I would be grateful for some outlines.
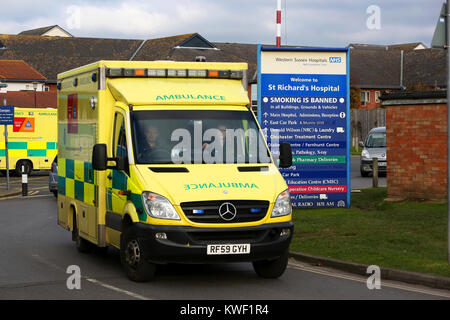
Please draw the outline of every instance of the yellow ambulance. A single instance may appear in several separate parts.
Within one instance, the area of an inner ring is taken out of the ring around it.
[[[199,263],[252,262],[257,274],[268,279],[282,276],[288,261],[288,250],[293,231],[292,212],[288,188],[277,167],[289,167],[292,163],[292,152],[288,143],[280,143],[275,161],[270,153],[257,121],[248,107],[247,78],[247,64],[237,63],[182,62],[162,61],[148,62],[100,61],[58,75],[58,224],[70,231],[79,251],[87,252],[94,246],[103,247],[112,246],[120,250],[121,262],[128,277],[134,281],[147,281],[153,278],[158,265],[170,263]]]
[[[51,165],[57,154],[57,110],[50,108],[22,108],[16,107],[14,110],[14,125],[7,125],[8,135],[8,150],[9,170],[15,170],[17,175],[22,174],[22,166],[26,173],[28,174],[33,170],[47,170],[51,168]],[[6,170],[6,157],[4,129],[1,125],[0,144],[0,170]]]

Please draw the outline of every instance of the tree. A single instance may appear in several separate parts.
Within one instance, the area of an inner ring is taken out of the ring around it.
[[[361,89],[358,87],[351,87],[350,90],[350,107],[353,108],[360,108],[361,104]]]

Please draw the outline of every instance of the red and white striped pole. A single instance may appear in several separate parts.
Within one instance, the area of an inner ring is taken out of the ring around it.
[[[277,0],[277,12],[276,19],[277,27],[276,42],[276,46],[279,47],[281,46],[281,0]]]

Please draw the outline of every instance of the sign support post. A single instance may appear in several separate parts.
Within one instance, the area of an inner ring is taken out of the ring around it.
[[[6,106],[6,99],[4,99],[4,103],[3,107],[0,107],[0,125],[3,124],[4,126],[5,148],[6,168],[7,186],[7,190],[9,190],[9,166],[8,145],[8,135],[7,126],[9,125],[13,125],[14,123],[14,106]]]
[[[8,147],[8,138],[7,125],[4,125],[5,146],[5,150],[6,166],[6,175],[7,181],[6,186],[8,191],[10,187],[9,175],[10,177],[9,170],[9,164]]]

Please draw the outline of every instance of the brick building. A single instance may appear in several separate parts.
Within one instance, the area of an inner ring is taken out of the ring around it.
[[[382,96],[383,105],[386,109],[386,139],[388,159],[387,174],[388,197],[395,199],[417,199],[446,201],[447,181],[447,126],[446,105],[447,101],[445,90],[435,92],[412,92],[394,93]]]
[[[357,88],[360,90],[361,102],[359,105],[352,105],[352,108],[363,109],[371,109],[378,108],[382,105],[379,96],[385,92],[391,92],[409,90],[413,90],[417,85],[425,88],[438,90],[446,87],[446,73],[445,50],[439,49],[428,49],[419,44],[414,44],[410,46],[406,45],[378,46],[361,45],[357,46],[351,45],[350,58],[350,84],[352,88]]]

